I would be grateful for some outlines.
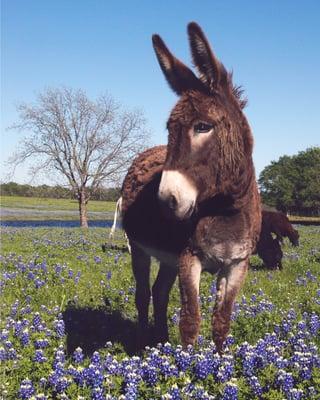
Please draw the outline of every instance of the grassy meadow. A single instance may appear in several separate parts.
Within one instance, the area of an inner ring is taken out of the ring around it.
[[[135,287],[131,271],[129,255],[115,250],[101,251],[101,245],[107,238],[107,229],[93,228],[84,231],[79,229],[28,229],[2,228],[1,269],[0,287],[2,300],[0,334],[0,399],[166,399],[320,399],[320,227],[300,227],[301,245],[297,249],[285,244],[284,271],[270,271],[263,269],[259,259],[252,256],[252,267],[234,309],[232,327],[222,356],[218,355],[211,340],[210,320],[216,292],[213,277],[208,274],[202,276],[200,301],[202,313],[201,335],[196,347],[182,350],[179,344],[179,294],[177,282],[172,290],[168,314],[171,342],[161,346],[153,343],[142,353],[136,352],[136,312],[134,302]],[[123,243],[122,231],[117,232],[117,244]],[[152,280],[157,270],[156,263],[153,268]]]
[[[79,219],[79,208],[77,200],[66,199],[36,198],[17,196],[1,196],[0,198],[2,213],[2,220],[17,220],[21,219],[25,220],[50,219]],[[112,216],[115,209],[115,202],[99,201],[88,201],[88,214],[90,219],[98,219]],[[6,210],[11,210],[12,212],[6,214]]]

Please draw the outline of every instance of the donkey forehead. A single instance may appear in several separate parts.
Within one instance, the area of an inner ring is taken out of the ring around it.
[[[168,128],[172,122],[173,123],[179,122],[183,125],[188,125],[197,119],[201,119],[214,120],[223,116],[228,116],[228,107],[224,105],[223,99],[219,96],[208,95],[198,92],[194,91],[190,91],[183,94],[173,109],[170,115],[168,122]]]

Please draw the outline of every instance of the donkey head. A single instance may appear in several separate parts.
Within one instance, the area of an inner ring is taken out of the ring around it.
[[[188,24],[188,33],[193,61],[198,73],[198,77],[186,66],[172,55],[158,34],[153,36],[153,45],[161,68],[170,86],[181,97],[172,111],[167,124],[169,133],[166,159],[159,188],[158,196],[168,215],[178,219],[186,219],[192,214],[197,204],[218,194],[236,196],[241,187],[245,186],[249,175],[253,174],[252,157],[252,149],[253,141],[249,126],[242,110],[246,102],[241,99],[241,90],[232,84],[232,77],[214,55],[206,38],[201,29],[195,22]]]
[[[299,232],[293,228],[288,232],[288,237],[293,246],[299,246]]]

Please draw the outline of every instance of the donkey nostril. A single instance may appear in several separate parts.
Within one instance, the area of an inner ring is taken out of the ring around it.
[[[169,200],[168,198],[168,203],[169,207],[173,210],[176,209],[177,205],[177,200],[175,196],[174,195],[170,195]]]

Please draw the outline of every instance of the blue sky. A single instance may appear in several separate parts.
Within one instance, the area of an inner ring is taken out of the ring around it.
[[[151,129],[153,144],[166,143],[167,137],[165,126],[168,115],[177,98],[169,89],[157,63],[151,44],[151,34],[159,33],[173,53],[187,64],[191,64],[186,32],[187,22],[196,21],[201,25],[211,43],[215,53],[227,68],[234,70],[234,81],[244,87],[249,103],[246,112],[255,137],[254,159],[258,175],[264,167],[284,154],[294,154],[311,146],[320,145],[320,23],[320,1],[273,1],[206,1],[174,0],[168,1],[38,0],[2,0],[1,19],[1,160],[5,160],[15,149],[21,135],[5,129],[17,121],[16,104],[22,101],[31,103],[43,88],[64,85],[83,89],[93,98],[106,91],[127,107],[143,109]],[[27,169],[23,167],[18,169],[13,179],[19,182],[28,182]],[[0,179],[5,179],[6,168],[1,167]]]

